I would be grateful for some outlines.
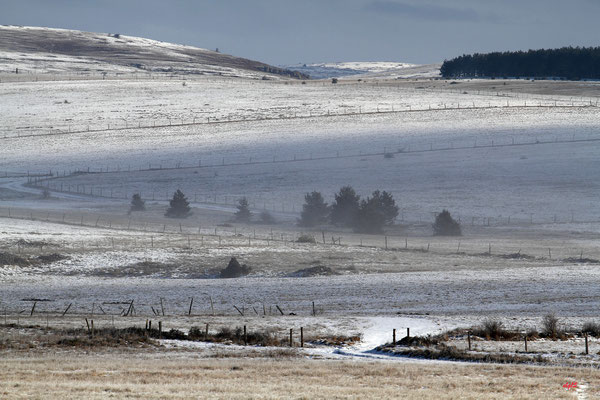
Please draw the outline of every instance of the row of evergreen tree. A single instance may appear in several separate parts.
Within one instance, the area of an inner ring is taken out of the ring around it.
[[[307,193],[299,221],[299,226],[312,227],[329,223],[342,227],[352,227],[356,232],[375,233],[380,233],[385,225],[392,225],[399,212],[391,193],[384,191],[375,190],[371,196],[361,200],[359,196],[351,186],[344,186],[334,195],[335,199],[334,203],[328,206],[320,192]]]
[[[572,80],[589,79],[600,79],[600,47],[564,47],[557,49],[549,49],[509,52],[495,52],[484,54],[463,55],[444,62],[441,68],[441,76],[448,78],[475,77],[512,78],[559,78]]]
[[[392,195],[385,191],[375,190],[370,197],[362,200],[351,186],[344,186],[334,196],[334,201],[330,206],[325,202],[321,193],[314,191],[305,195],[305,203],[298,222],[300,226],[313,227],[330,223],[340,227],[351,227],[355,232],[370,233],[382,233],[384,226],[393,225],[394,221],[398,215],[399,209]],[[444,210],[437,215],[433,225],[434,235],[453,236],[458,236],[462,234],[460,223],[453,219],[449,211]]]
[[[305,227],[313,227],[330,224],[340,227],[349,227],[357,232],[370,233],[382,233],[384,226],[393,225],[394,221],[398,215],[399,209],[390,193],[377,190],[365,199],[361,199],[351,186],[344,186],[334,195],[335,201],[330,206],[325,202],[321,192],[314,191],[305,195],[305,201],[298,224]],[[188,200],[181,190],[176,190],[164,215],[173,218],[186,218],[192,214]],[[437,216],[433,227],[435,235],[461,235],[460,224],[452,218],[448,210],[444,210]],[[243,196],[238,202],[237,211],[234,215],[237,222],[250,222],[252,217],[248,200]],[[146,211],[145,202],[139,194],[133,194],[129,211]],[[274,220],[268,212],[264,211],[260,216],[262,223],[274,223]]]

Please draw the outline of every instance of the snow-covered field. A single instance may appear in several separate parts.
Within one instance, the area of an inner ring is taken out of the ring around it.
[[[400,84],[352,83],[340,84],[208,79],[184,81],[107,81],[4,83],[0,86],[3,127],[7,137],[0,139],[6,150],[0,162],[0,171],[52,171],[61,175],[75,170],[116,171],[120,173],[85,175],[51,181],[55,189],[82,185],[123,197],[135,191],[161,200],[178,188],[204,202],[217,197],[231,203],[241,196],[247,196],[257,208],[298,212],[306,192],[319,189],[329,199],[340,186],[351,184],[364,196],[376,189],[388,190],[397,197],[407,221],[429,221],[433,213],[447,207],[467,222],[491,217],[493,223],[524,222],[553,223],[598,221],[600,214],[595,200],[599,194],[597,168],[599,109],[593,99],[559,95],[499,93],[446,89],[426,90]],[[161,171],[156,169],[194,166],[204,168]],[[183,123],[192,125],[152,128],[147,126]],[[57,127],[66,134],[34,137],[56,131]],[[554,141],[590,140],[585,142],[554,143]],[[383,158],[383,152],[396,153],[393,158]],[[141,169],[154,169],[147,172],[123,172]],[[87,127],[104,130],[99,132],[87,132]],[[366,114],[375,110],[396,112]]]
[[[188,327],[195,322],[183,316],[194,296],[196,318],[215,318],[223,324],[247,322],[287,329],[288,321],[325,330],[361,332],[365,338],[359,352],[385,341],[391,327],[410,324],[421,334],[433,333],[445,328],[476,323],[490,314],[516,326],[538,323],[541,315],[551,311],[574,323],[595,318],[600,299],[594,292],[600,281],[596,263],[576,262],[578,256],[600,259],[598,240],[600,212],[600,169],[600,112],[592,83],[584,98],[545,88],[538,93],[501,90],[502,83],[469,82],[469,89],[457,89],[456,84],[427,81],[341,79],[339,83],[307,81],[268,81],[234,78],[180,76],[175,78],[0,83],[0,171],[53,173],[55,179],[47,180],[54,198],[41,201],[38,189],[21,187],[27,178],[0,178],[0,249],[32,256],[56,251],[70,258],[45,265],[0,267],[0,309],[6,308],[10,318],[24,318],[33,298],[51,300],[38,303],[39,315],[58,313],[72,303],[78,321],[97,303],[118,316],[122,303],[134,299],[139,321],[152,316],[161,296],[167,303],[172,326]],[[327,236],[342,237],[344,246],[293,244],[301,229],[292,225],[300,209],[304,192],[320,190],[330,202],[335,191],[350,183],[364,197],[376,189],[392,191],[401,209],[400,226],[390,229],[389,246],[395,251],[384,251],[383,236],[359,235],[327,226]],[[256,213],[265,208],[273,212],[279,223],[273,226],[229,225],[233,201],[247,195]],[[464,238],[431,238],[432,213],[447,207],[464,224]],[[166,197],[180,187],[193,202],[195,216],[181,223],[163,218]],[[233,255],[255,268],[248,277],[230,280],[212,279]],[[149,212],[127,217],[127,198],[138,190],[148,201]],[[339,275],[299,278],[290,276],[294,271],[316,265],[332,267]],[[136,269],[136,277],[121,277],[118,272],[146,261],[163,264],[163,271]],[[291,320],[258,315],[263,306],[280,306]],[[45,250],[20,245],[19,240],[44,241]],[[318,322],[308,322],[314,301],[318,311]],[[92,190],[92,195],[58,193],[62,191]],[[232,305],[243,308],[247,314],[240,319]],[[532,257],[502,258],[509,253]],[[214,301],[215,317],[209,309],[209,298]],[[135,231],[127,231],[132,219]]]
[[[322,63],[302,64],[286,65],[285,68],[308,74],[314,79],[330,78],[335,77],[347,77],[367,79],[374,78],[398,79],[417,78],[434,78],[440,76],[440,64],[422,65],[398,62],[333,62],[331,63]]]

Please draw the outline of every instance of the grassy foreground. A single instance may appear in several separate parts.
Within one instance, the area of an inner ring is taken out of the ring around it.
[[[580,394],[593,399],[600,395],[600,372],[596,369],[543,367],[512,365],[406,362],[387,362],[312,360],[293,358],[266,359],[226,358],[204,359],[190,353],[171,353],[168,358],[117,354],[70,354],[65,356],[47,355],[9,355],[0,359],[0,399],[27,398],[95,399],[106,398],[180,399],[195,398],[231,398],[254,399],[277,398],[344,398],[479,399],[517,399],[577,399],[575,390],[564,389],[562,385],[567,382],[578,381]]]

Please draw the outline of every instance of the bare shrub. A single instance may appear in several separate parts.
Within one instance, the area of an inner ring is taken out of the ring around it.
[[[585,322],[582,328],[582,333],[585,333],[598,337],[600,336],[600,324],[592,322]]]
[[[559,324],[559,319],[553,313],[549,313],[543,317],[542,322],[542,334],[546,336],[546,337],[550,337],[555,338],[560,335]]]
[[[501,321],[494,319],[488,318],[483,321],[481,326],[477,329],[474,329],[473,333],[478,336],[483,337],[487,339],[499,340],[505,336],[506,336],[506,332]]]
[[[316,240],[314,236],[307,234],[301,234],[296,241],[298,243],[311,243],[315,244],[316,242]]]

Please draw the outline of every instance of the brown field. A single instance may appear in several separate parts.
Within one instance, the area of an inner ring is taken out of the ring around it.
[[[27,398],[95,399],[106,398],[140,398],[149,399],[172,398],[245,398],[254,399],[277,398],[346,398],[477,399],[572,399],[576,396],[594,398],[600,395],[600,371],[587,369],[479,364],[403,362],[322,361],[293,358],[286,356],[271,358],[225,358],[203,359],[192,353],[164,354],[153,353],[129,355],[72,353],[64,356],[37,354],[4,357],[0,362],[0,397],[4,399]],[[579,391],[563,389],[562,384],[574,381],[578,382]]]

